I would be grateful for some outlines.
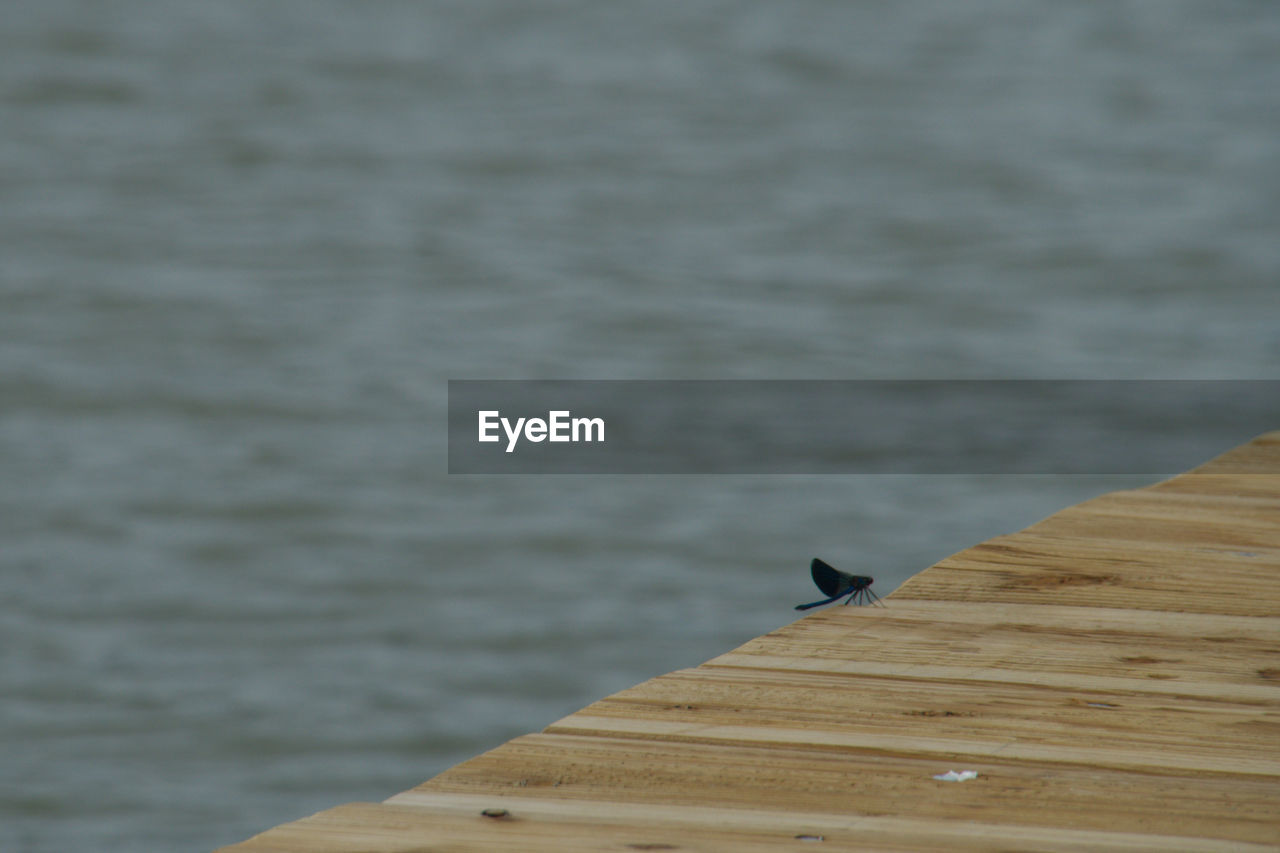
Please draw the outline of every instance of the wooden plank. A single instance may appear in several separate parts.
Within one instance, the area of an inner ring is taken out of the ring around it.
[[[573,801],[496,795],[414,794],[397,795],[395,804],[356,803],[332,809],[259,835],[237,849],[251,849],[258,853],[346,853],[357,850],[369,853],[500,853],[531,850],[584,851],[670,850],[757,853],[782,849],[811,849],[814,841],[823,851],[984,850],[1017,848],[1044,851],[1146,851],[1152,849],[1214,853],[1275,849],[1269,846],[1168,835],[1157,830],[1139,833],[1011,825],[976,820],[936,821],[881,815],[811,813],[768,809],[747,810],[612,802]],[[484,810],[507,810],[503,818],[484,817]]]
[[[596,702],[551,726],[472,759],[382,804],[351,804],[271,830],[230,849],[242,853],[389,853],[393,851],[790,850],[820,836],[826,850],[1280,850],[1280,435],[1277,431],[1155,486],[1105,495],[950,557],[905,583],[882,608],[833,607],[805,617],[692,669],[670,673]],[[948,769],[973,769],[980,775],[967,783],[935,780]]]
[[[1252,550],[1268,551],[1273,562],[1280,554],[1280,534],[1273,521],[1280,512],[1280,501],[1255,497],[1218,497],[1211,502],[1181,493],[1141,492],[1118,492],[1096,498],[1059,513],[1023,531],[1042,537],[1073,538],[1161,545],[1211,553],[1222,552],[1224,556],[1249,557]]]
[[[542,734],[525,736],[459,766],[413,791],[417,794],[502,792],[503,796],[687,805],[694,791],[700,804],[753,810],[763,806],[788,813],[894,815],[910,802],[913,818],[933,820],[1014,820],[1018,825],[1106,830],[1148,822],[1161,825],[1163,833],[1200,837],[1222,836],[1258,842],[1275,839],[1276,783],[1271,778],[1228,774],[1188,775],[1168,772],[1102,769],[1087,766],[945,754],[909,755],[871,750],[838,751],[758,746],[725,747],[711,742],[640,741],[628,738]],[[981,775],[971,783],[943,783],[932,778],[953,768],[975,769]],[[413,802],[401,795],[390,802]]]
[[[1280,617],[1248,617],[1042,605],[1029,610],[1025,605],[899,600],[895,594],[892,608],[831,608],[752,641],[709,662],[707,666],[733,666],[945,680],[1021,683],[1086,690],[1177,694],[1243,701],[1280,699]]]
[[[1048,604],[1247,616],[1267,616],[1277,612],[1275,589],[1280,550],[1246,543],[1232,549],[1206,543],[1198,546],[1161,541],[1143,542],[1135,536],[1125,539],[1045,536],[1029,531],[992,539],[946,559],[908,580],[894,595],[899,599],[921,599],[963,602],[1003,602],[1035,605]]]

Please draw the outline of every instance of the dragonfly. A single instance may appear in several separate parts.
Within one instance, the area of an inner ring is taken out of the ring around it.
[[[879,598],[870,588],[874,579],[868,576],[853,575],[836,569],[820,559],[814,558],[811,564],[811,573],[813,580],[821,592],[831,597],[822,600],[796,606],[795,610],[805,610],[831,603],[843,597],[849,596],[844,603],[871,604],[884,606]]]

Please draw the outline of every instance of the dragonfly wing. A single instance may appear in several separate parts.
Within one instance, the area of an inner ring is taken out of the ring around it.
[[[811,565],[811,575],[815,584],[825,595],[837,597],[853,586],[852,576],[836,569],[818,558],[813,558]]]

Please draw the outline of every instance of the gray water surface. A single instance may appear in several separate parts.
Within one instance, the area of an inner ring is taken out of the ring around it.
[[[382,799],[608,693],[711,657],[794,619],[793,604],[814,599],[806,568],[813,555],[875,577],[881,595],[941,557],[1106,490],[1149,483],[1152,477],[1026,476],[447,477],[444,397],[448,378],[1276,378],[1280,346],[1280,14],[1272,4],[1190,2],[612,3],[50,0],[5,10],[0,44],[0,850],[204,851],[341,802]]]

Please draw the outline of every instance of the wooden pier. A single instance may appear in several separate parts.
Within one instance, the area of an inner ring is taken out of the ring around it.
[[[886,608],[830,606],[697,667],[662,676],[601,700],[537,733],[523,736],[381,803],[347,804],[268,831],[225,850],[237,853],[424,853],[431,851],[1095,850],[1280,850],[1280,433],[1274,431],[1167,482],[1088,500],[1021,531],[968,548],[915,576],[889,597]],[[966,782],[935,779],[950,770],[978,772]]]

